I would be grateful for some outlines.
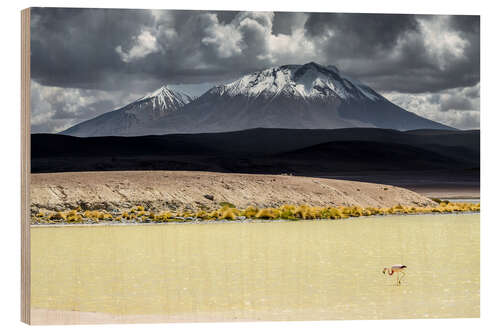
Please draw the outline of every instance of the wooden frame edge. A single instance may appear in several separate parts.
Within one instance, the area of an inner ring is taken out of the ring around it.
[[[31,324],[31,308],[30,304],[31,294],[31,275],[30,264],[31,260],[30,243],[30,187],[30,135],[30,38],[30,7],[21,11],[21,321],[27,324]]]

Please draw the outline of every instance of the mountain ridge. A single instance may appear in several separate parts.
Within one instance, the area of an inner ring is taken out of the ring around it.
[[[389,101],[368,86],[344,75],[333,65],[324,66],[312,62],[302,65],[285,65],[268,68],[245,75],[227,84],[215,86],[196,99],[186,98],[181,94],[165,87],[132,103],[117,111],[124,110],[110,119],[98,117],[82,123],[60,133],[77,136],[98,136],[117,135],[132,136],[180,133],[194,133],[238,131],[252,128],[327,129],[362,127],[389,128],[399,130],[432,129],[454,129],[447,126],[419,116],[403,109]],[[156,105],[164,105],[166,101],[173,102],[169,104],[170,112],[143,112],[150,109],[154,110]]]
[[[226,172],[257,173],[332,174],[336,172],[351,172],[367,170],[416,170],[433,169],[448,170],[449,175],[465,169],[480,168],[480,131],[429,131],[424,135],[410,131],[403,132],[394,130],[371,128],[358,128],[323,130],[291,129],[270,129],[266,128],[232,132],[196,134],[174,134],[133,137],[96,137],[82,138],[57,134],[32,134],[32,172],[94,171],[103,170],[192,170]]]

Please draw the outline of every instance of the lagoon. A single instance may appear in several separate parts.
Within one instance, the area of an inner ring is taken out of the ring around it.
[[[444,214],[432,215],[365,217],[346,220],[279,222],[137,225],[49,226],[31,228],[31,303],[35,322],[55,313],[62,322],[70,323],[74,317],[68,314],[82,313],[95,318],[89,322],[107,321],[111,318],[133,322],[170,321],[366,319],[479,317],[479,214]],[[395,278],[382,274],[383,268],[395,264],[408,265],[407,274],[401,285],[397,287]]]

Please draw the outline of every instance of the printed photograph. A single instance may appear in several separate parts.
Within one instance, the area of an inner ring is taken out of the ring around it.
[[[31,8],[29,13],[31,158],[29,179],[30,252],[30,315],[32,324],[62,324],[303,320],[340,320],[480,317],[480,16],[296,12],[262,12],[65,8]]]

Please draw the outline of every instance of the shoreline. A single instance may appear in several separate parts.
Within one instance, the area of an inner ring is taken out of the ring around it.
[[[176,223],[180,224],[243,222],[251,222],[255,220],[275,221],[281,219],[286,221],[301,220],[333,220],[364,216],[407,215],[438,213],[471,212],[480,211],[480,201],[465,199],[443,200],[422,195],[407,189],[391,185],[344,180],[284,175],[231,174],[190,171],[127,171],[121,172],[91,172],[60,174],[31,174],[31,225],[123,225]]]
[[[38,228],[57,227],[78,227],[107,226],[141,226],[164,225],[195,225],[200,224],[204,225],[209,224],[228,224],[251,223],[291,223],[305,221],[313,223],[318,222],[348,221],[352,220],[370,218],[376,218],[393,217],[397,216],[402,217],[418,216],[457,215],[480,215],[480,212],[474,212],[471,211],[467,212],[455,212],[447,213],[449,212],[438,213],[434,212],[428,213],[402,214],[373,215],[369,216],[350,217],[337,220],[329,219],[311,219],[307,220],[303,219],[296,219],[292,220],[288,219],[278,219],[274,220],[258,219],[228,220],[209,220],[187,221],[179,222],[181,221],[163,222],[126,222],[128,223],[116,222],[88,223],[65,223],[43,224],[31,224],[30,227]]]

